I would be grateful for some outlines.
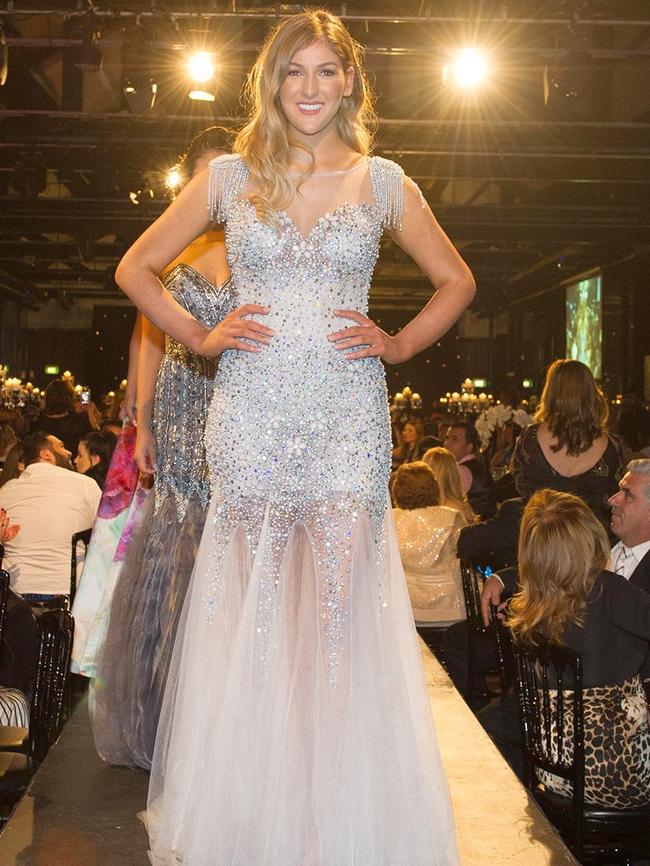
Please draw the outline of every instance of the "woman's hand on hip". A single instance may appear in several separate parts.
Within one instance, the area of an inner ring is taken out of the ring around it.
[[[218,325],[208,332],[197,349],[198,353],[207,357],[215,357],[230,349],[252,352],[258,352],[269,343],[275,332],[261,323],[248,317],[254,315],[268,315],[270,308],[255,304],[244,304],[226,316]],[[243,339],[251,341],[245,343]]]
[[[369,357],[380,357],[390,364],[396,364],[406,360],[408,356],[403,350],[397,337],[389,335],[368,317],[354,310],[333,310],[334,315],[339,317],[354,320],[357,324],[340,330],[329,335],[328,340],[335,344],[335,348],[343,353],[343,357],[347,360],[354,360]]]

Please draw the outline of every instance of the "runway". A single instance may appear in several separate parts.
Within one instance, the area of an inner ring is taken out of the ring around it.
[[[135,815],[145,807],[148,776],[144,771],[107,766],[95,755],[86,702],[85,698],[76,709],[57,744],[53,747],[0,837],[0,866],[148,866],[146,832]],[[421,644],[430,699],[455,812],[462,866],[575,866],[575,860],[497,751],[426,646]]]

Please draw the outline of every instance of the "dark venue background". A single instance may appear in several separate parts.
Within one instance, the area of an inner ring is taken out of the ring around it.
[[[536,391],[548,361],[565,354],[564,286],[583,273],[602,272],[603,380],[609,395],[632,390],[644,394],[644,357],[650,353],[647,275],[650,244],[650,4],[645,0],[439,0],[435,1],[351,0],[321,5],[343,15],[354,35],[364,44],[378,97],[377,153],[398,160],[419,183],[429,204],[478,277],[478,296],[470,312],[442,342],[404,368],[388,371],[391,391],[409,383],[429,400],[457,387],[465,375],[487,378],[489,391],[530,378]],[[127,322],[113,274],[123,250],[166,205],[165,174],[194,134],[211,123],[234,124],[241,115],[240,95],[245,73],[276,14],[299,8],[259,2],[175,0],[164,4],[131,0],[87,2],[1,1],[0,20],[8,54],[7,81],[0,89],[0,359],[16,376],[31,366],[36,384],[45,384],[44,363],[55,363],[95,389],[113,388],[126,374]],[[370,312],[390,330],[397,328],[430,297],[429,285],[390,239],[385,240],[373,287]],[[462,91],[444,82],[442,70],[457,49],[470,46],[486,50],[489,70],[483,86]],[[206,86],[215,101],[190,101],[187,56],[199,48],[214,54],[216,73]]]

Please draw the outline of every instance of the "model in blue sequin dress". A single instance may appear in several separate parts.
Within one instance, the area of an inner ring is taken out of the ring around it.
[[[209,480],[203,435],[216,369],[216,360],[198,356],[176,341],[166,337],[164,353],[156,381],[153,425],[156,444],[156,469],[153,496],[149,496],[142,507],[137,528],[129,540],[125,560],[114,591],[96,665],[91,706],[91,718],[96,747],[101,757],[110,763],[150,768],[158,719],[177,626],[203,528],[209,497]],[[190,266],[180,262],[164,278],[167,289],[180,305],[211,328],[232,309],[232,294],[229,282],[217,288]]]

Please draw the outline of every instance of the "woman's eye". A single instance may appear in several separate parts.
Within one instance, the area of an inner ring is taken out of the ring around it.
[[[327,77],[332,77],[335,73],[335,71],[331,69],[324,69],[326,70],[322,70],[322,74]]]
[[[300,75],[300,70],[294,69],[290,69],[287,74],[289,76],[295,76]]]

